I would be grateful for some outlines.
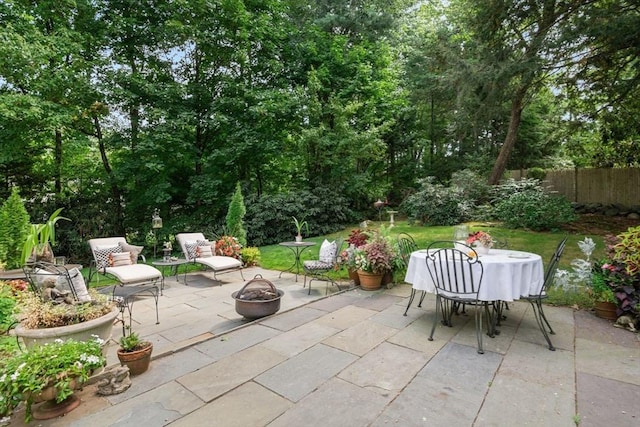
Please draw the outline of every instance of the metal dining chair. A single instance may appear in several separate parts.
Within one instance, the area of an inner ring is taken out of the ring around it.
[[[556,351],[550,339],[549,334],[555,334],[547,318],[544,313],[542,301],[547,298],[547,290],[552,283],[553,283],[560,259],[567,241],[567,237],[566,237],[560,241],[546,269],[543,285],[539,293],[535,295],[531,295],[521,298],[531,303],[536,321],[548,344],[549,351]],[[547,327],[549,331],[547,334]]]
[[[400,256],[406,268],[408,266],[411,255],[412,251],[413,252],[419,249],[412,236],[406,233],[399,233],[397,238],[397,242]],[[409,308],[415,298],[416,290],[412,287],[411,293],[407,307],[405,311],[404,316],[406,316]],[[418,307],[422,307],[421,306],[426,294],[423,290],[421,297],[419,301]]]
[[[468,256],[472,251],[471,247],[466,246],[459,251],[461,243],[456,247],[443,247],[444,245],[453,246],[453,242],[433,242],[429,247],[426,258],[427,268],[436,289],[436,311],[429,339],[432,342],[440,311],[442,310],[442,323],[451,327],[451,317],[456,305],[464,304],[476,307],[475,314],[476,332],[478,344],[478,353],[483,355],[482,336],[482,311],[486,312],[489,326],[491,323],[488,302],[479,300],[478,298],[484,271],[482,263],[477,256]]]

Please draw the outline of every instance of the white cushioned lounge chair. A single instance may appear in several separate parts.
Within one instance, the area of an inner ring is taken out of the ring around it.
[[[210,269],[214,272],[214,280],[218,281],[217,274],[227,273],[238,270],[243,280],[242,270],[243,262],[233,257],[214,255],[215,241],[210,241],[206,239],[202,233],[181,233],[176,235],[176,239],[178,242],[186,259],[191,262],[200,264]]]
[[[93,255],[96,272],[116,280],[119,284],[108,289],[114,298],[119,301],[121,312],[126,308],[129,314],[129,325],[131,325],[131,315],[134,301],[137,296],[145,293],[150,295],[154,298],[156,307],[156,323],[159,323],[158,305],[159,287],[163,274],[155,267],[137,262],[143,247],[129,245],[124,237],[109,237],[107,238],[97,238],[88,240]],[[89,282],[91,279],[91,272],[89,272]]]

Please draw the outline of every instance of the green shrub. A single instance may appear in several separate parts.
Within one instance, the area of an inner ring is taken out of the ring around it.
[[[356,218],[350,208],[347,199],[329,188],[317,188],[312,191],[305,190],[283,194],[263,195],[259,198],[249,197],[245,200],[247,212],[245,223],[248,243],[253,246],[263,246],[281,242],[294,240],[296,232],[295,227],[291,219],[293,216],[304,217],[308,223],[311,236],[326,235],[342,229],[348,224],[355,222]]]
[[[540,231],[557,229],[561,225],[575,220],[576,216],[570,203],[567,199],[561,196],[547,193],[540,185],[538,181],[529,179],[516,182],[511,180],[495,189],[497,196],[494,204],[496,217],[508,227],[513,228],[522,228]]]
[[[238,239],[240,245],[245,246],[247,242],[247,235],[243,223],[244,217],[246,213],[246,207],[245,207],[242,193],[240,183],[237,183],[235,191],[230,202],[226,217],[226,225],[228,234]]]
[[[0,261],[4,262],[5,269],[13,269],[20,268],[22,264],[21,256],[24,243],[26,239],[29,230],[30,218],[25,208],[17,188],[14,187],[10,195],[0,208]]]
[[[546,177],[546,172],[543,168],[535,167],[527,170],[527,178],[535,179],[541,181],[545,179]]]
[[[463,197],[467,200],[473,201],[476,204],[480,204],[488,202],[490,199],[490,193],[491,187],[487,182],[487,178],[476,172],[468,169],[454,172],[451,179],[451,186],[459,187],[462,191]]]
[[[254,266],[259,265],[261,257],[260,249],[256,247],[246,247],[241,250],[241,257],[246,267],[247,266]]]
[[[434,177],[428,177],[420,181],[422,188],[417,192],[407,197],[401,204],[400,209],[406,213],[410,222],[418,221],[426,225],[452,225],[461,223],[468,220],[473,209],[473,201],[465,197],[464,190],[457,186],[446,187],[441,184],[434,183]]]

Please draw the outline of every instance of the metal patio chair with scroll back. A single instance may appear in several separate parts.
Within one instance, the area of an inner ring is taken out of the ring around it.
[[[542,302],[547,296],[546,292],[549,286],[553,283],[560,259],[567,241],[567,237],[566,237],[560,241],[548,265],[545,273],[543,286],[538,294],[534,295],[530,295],[522,298],[530,303],[532,307],[536,321],[548,344],[549,351],[556,351],[550,339],[549,334],[555,334],[544,312]],[[550,329],[548,334],[546,328]]]
[[[311,294],[311,281],[316,280],[324,281],[327,283],[326,288],[326,293],[328,293],[329,284],[335,285],[340,291],[341,288],[337,281],[331,278],[328,274],[330,271],[339,269],[338,259],[343,243],[343,238],[338,238],[333,242],[324,241],[320,248],[318,260],[305,260],[303,263],[303,268],[305,277],[303,287],[306,287],[307,283],[307,276],[310,276],[308,293]]]
[[[482,342],[482,315],[484,310],[487,315],[487,324],[491,324],[489,311],[488,302],[479,300],[478,297],[482,281],[484,270],[482,263],[478,257],[470,257],[471,248],[467,246],[459,250],[461,243],[454,247],[453,242],[438,241],[433,243],[429,246],[426,258],[427,269],[436,288],[436,311],[433,324],[429,338],[432,342],[440,311],[442,309],[442,323],[447,326],[451,326],[451,317],[455,306],[461,304],[475,306],[475,323],[479,355],[484,353]]]
[[[411,255],[411,253],[418,250],[418,246],[412,236],[406,233],[399,233],[397,239],[399,251],[400,256],[406,268],[408,266]],[[404,315],[405,317],[415,297],[416,291],[412,286],[411,294]],[[426,291],[422,291],[418,306],[421,307],[424,299],[426,295]]]

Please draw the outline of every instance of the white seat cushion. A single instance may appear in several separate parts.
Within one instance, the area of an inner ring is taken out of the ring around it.
[[[157,269],[151,266],[144,264],[133,264],[131,265],[112,267],[107,267],[105,272],[114,276],[123,284],[129,284],[149,282],[161,278],[161,272]]]
[[[233,268],[238,268],[242,266],[242,262],[236,259],[231,257],[221,256],[211,256],[209,257],[201,257],[193,259],[195,262],[206,266],[210,268],[215,271],[220,271]]]

